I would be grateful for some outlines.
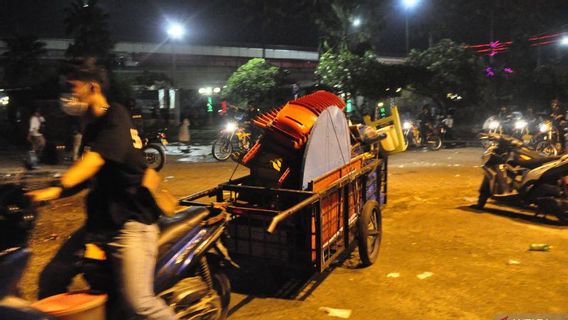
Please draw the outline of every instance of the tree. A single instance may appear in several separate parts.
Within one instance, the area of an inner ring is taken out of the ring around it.
[[[2,63],[4,67],[4,82],[6,86],[13,87],[28,87],[38,83],[41,79],[42,72],[40,70],[41,66],[38,60],[46,51],[44,42],[40,42],[35,36],[15,36],[2,40],[6,43],[7,51],[2,54],[3,59]]]
[[[71,4],[69,8],[65,9],[65,30],[66,34],[73,37],[73,43],[67,48],[67,55],[74,57],[94,56],[102,60],[108,59],[115,42],[111,40],[108,23],[109,15],[101,8],[97,4],[98,0],[74,0]]]
[[[337,54],[330,50],[321,55],[320,61],[316,70],[316,76],[321,84],[331,88],[337,93],[353,97],[363,97],[363,104],[353,109],[353,111],[356,115],[361,116],[367,113],[372,113],[375,103],[379,100],[395,95],[398,88],[405,87],[412,76],[412,69],[405,66],[391,66],[380,63],[376,54],[370,51],[361,56],[357,55],[346,49],[342,49]]]
[[[262,108],[273,106],[281,102],[276,94],[277,89],[283,82],[283,75],[279,68],[268,63],[263,58],[254,58],[238,68],[228,79],[226,86],[223,90],[223,95],[229,102],[242,107],[246,107],[251,105]]]
[[[424,72],[427,75],[413,81],[409,89],[417,93],[430,98],[436,103],[444,108],[448,108],[452,100],[458,97],[465,103],[474,103],[478,101],[482,82],[482,72],[483,68],[479,60],[472,51],[466,48],[461,44],[457,44],[450,40],[446,39],[439,42],[432,47],[424,51],[412,50],[409,55],[407,64]]]
[[[334,50],[343,49],[348,49],[362,53],[371,47],[370,40],[378,38],[384,22],[384,17],[383,8],[377,5],[375,1],[366,0],[362,1],[336,0],[313,0],[308,9],[312,13],[311,16],[319,28],[321,43],[325,49],[330,49]],[[360,19],[360,26],[354,26],[353,24],[356,19]]]

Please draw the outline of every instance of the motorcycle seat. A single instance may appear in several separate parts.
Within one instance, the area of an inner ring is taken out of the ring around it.
[[[530,159],[531,160],[515,159],[512,163],[512,164],[520,166],[524,168],[533,169],[534,169],[545,164],[546,163],[560,159],[561,156],[551,156],[549,157],[542,157]]]
[[[168,247],[176,241],[180,237],[186,234],[190,230],[199,225],[209,213],[209,209],[205,207],[199,207],[191,207],[180,212],[171,217],[163,216],[159,219],[158,223],[160,230],[160,236],[158,240],[159,251],[162,252],[164,247]]]

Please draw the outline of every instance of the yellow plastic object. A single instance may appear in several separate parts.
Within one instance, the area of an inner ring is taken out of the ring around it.
[[[366,125],[376,128],[380,134],[386,133],[387,137],[381,141],[381,147],[387,154],[391,154],[405,151],[406,147],[404,141],[404,135],[397,107],[393,106],[391,109],[391,116],[380,119],[372,122],[370,116],[364,116],[363,119]]]
[[[95,295],[82,292],[76,292],[74,293],[66,293],[53,296],[40,300],[32,304],[33,307],[43,312],[51,315],[60,320],[105,320],[105,304],[107,300],[107,295]]]

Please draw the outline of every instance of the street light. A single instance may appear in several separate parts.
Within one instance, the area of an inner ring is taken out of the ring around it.
[[[405,11],[405,30],[406,50],[407,55],[409,52],[409,21],[408,23],[409,10],[410,10],[417,6],[420,0],[402,0],[402,3],[404,7]]]
[[[568,46],[568,36],[563,36],[560,40],[560,44],[563,46]]]
[[[185,34],[185,28],[183,24],[173,22],[168,25],[167,30],[166,30],[170,41],[172,56],[172,61],[171,78],[172,84],[174,83],[176,64],[176,58],[174,50],[174,46],[173,41],[182,39]]]
[[[357,17],[353,19],[352,23],[353,27],[358,28],[362,23],[362,19],[358,17]]]

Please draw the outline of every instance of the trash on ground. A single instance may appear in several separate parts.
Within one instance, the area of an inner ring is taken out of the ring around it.
[[[432,276],[434,274],[431,272],[424,272],[416,276],[418,277],[418,278],[422,280],[428,278]]]
[[[348,309],[341,309],[326,307],[320,307],[318,310],[323,311],[329,315],[329,316],[347,319],[349,318],[352,312],[352,310]]]
[[[534,243],[529,246],[529,251],[550,251],[550,245],[546,244],[542,244]]]
[[[509,265],[519,265],[522,263],[518,260],[512,259],[509,259],[507,263]]]
[[[396,278],[400,277],[400,273],[389,273],[388,275],[387,273],[387,278]]]

